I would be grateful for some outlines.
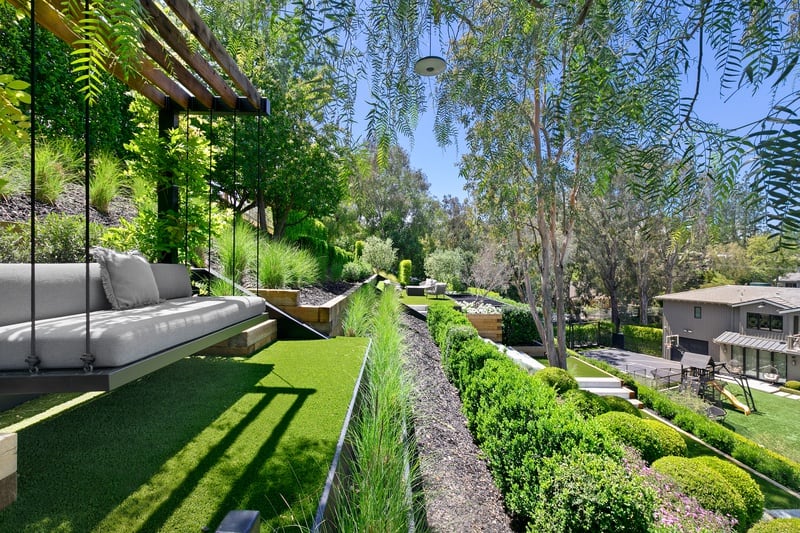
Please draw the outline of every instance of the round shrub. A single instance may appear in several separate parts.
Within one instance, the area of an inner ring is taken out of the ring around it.
[[[800,531],[800,518],[781,518],[757,523],[749,530],[749,533],[795,533]]]
[[[643,460],[650,463],[662,456],[659,440],[659,433],[648,425],[641,419],[627,413],[611,411],[596,417],[597,424],[614,434],[622,443],[634,448],[640,452]]]
[[[536,380],[541,381],[553,388],[559,396],[569,390],[578,389],[578,382],[566,370],[556,367],[547,367],[537,371],[532,377]]]
[[[594,454],[576,452],[565,456],[557,456],[544,460],[539,476],[540,494],[530,518],[528,531],[559,533],[569,531],[588,531],[641,532],[649,531],[655,509],[655,492],[644,484],[641,476],[631,474],[614,459]]]
[[[607,412],[609,408],[604,398],[596,394],[586,390],[577,389],[573,389],[565,392],[562,396],[565,403],[573,405],[578,411],[586,417],[593,417]]]
[[[694,498],[706,509],[729,515],[736,519],[739,524],[736,531],[747,531],[740,526],[747,523],[747,508],[741,495],[724,476],[714,469],[698,461],[681,457],[668,456],[657,460],[651,465],[654,470],[672,479],[683,493]]]
[[[651,419],[643,419],[643,422],[658,434],[659,452],[660,457],[669,456],[687,456],[687,445],[680,433],[660,421]]]
[[[746,523],[740,524],[743,530],[745,530],[760,520],[763,514],[764,504],[764,497],[759,486],[746,471],[731,463],[720,458],[709,456],[703,456],[693,459],[693,462],[705,465],[719,472],[738,492],[744,501],[747,512],[747,516]]]
[[[399,273],[398,275],[399,281],[403,286],[410,285],[412,266],[412,261],[409,259],[402,259],[399,264]]]
[[[361,261],[352,261],[344,264],[342,271],[342,280],[350,282],[355,282],[360,281],[368,277],[371,273],[371,269],[369,265]]]
[[[615,396],[605,396],[604,399],[608,408],[608,411],[613,411],[624,412],[640,418],[642,417],[641,411],[627,400],[623,398]]]
[[[794,390],[796,390],[800,391],[800,381],[790,380],[785,383],[784,387]]]

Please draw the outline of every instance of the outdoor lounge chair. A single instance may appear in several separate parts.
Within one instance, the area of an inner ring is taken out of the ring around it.
[[[426,298],[431,295],[438,299],[440,295],[445,295],[446,291],[447,283],[436,282],[432,286],[425,288],[425,294]]]

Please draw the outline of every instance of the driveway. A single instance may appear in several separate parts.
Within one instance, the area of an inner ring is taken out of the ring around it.
[[[626,373],[653,378],[653,371],[658,369],[658,373],[663,375],[676,373],[680,376],[681,368],[680,363],[662,358],[613,348],[603,348],[582,352],[585,356],[603,361]]]

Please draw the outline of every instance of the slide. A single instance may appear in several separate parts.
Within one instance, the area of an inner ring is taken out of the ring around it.
[[[746,415],[749,415],[751,412],[750,408],[739,400],[729,391],[720,385],[715,381],[708,382],[715,388],[737,409],[741,411]]]

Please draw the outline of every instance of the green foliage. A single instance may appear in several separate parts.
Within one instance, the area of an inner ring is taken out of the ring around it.
[[[23,105],[31,104],[31,97],[27,90],[31,84],[24,81],[15,79],[13,75],[0,73],[0,138],[9,141],[19,144],[27,140],[30,123],[29,117],[22,110]]]
[[[77,182],[80,178],[81,156],[76,144],[66,138],[56,140],[45,140],[36,145],[35,174],[36,185],[35,198],[42,202],[54,205],[56,200],[64,191],[67,183]],[[29,184],[25,191],[30,193]]]
[[[510,346],[525,345],[530,345],[541,340],[530,310],[527,306],[509,306],[503,306],[502,313],[502,325],[503,343]]]
[[[738,520],[737,531],[746,531],[747,517],[747,509],[743,498],[725,477],[715,469],[696,459],[691,459],[670,456],[661,458],[652,464],[653,469],[671,478],[682,492],[696,499],[704,508],[724,514],[728,514]]]
[[[107,152],[101,152],[93,157],[93,166],[90,178],[89,197],[90,204],[103,213],[107,213],[110,204],[119,194],[124,184],[124,173],[122,165],[115,155]]]
[[[350,299],[342,321],[342,326],[345,336],[349,336],[366,337],[372,329],[372,313],[376,304],[376,294],[374,288],[370,285],[365,285],[360,288],[352,295]]]
[[[626,399],[615,396],[608,396],[604,398],[608,410],[610,411],[626,413],[641,418],[642,416],[641,411]]]
[[[308,251],[297,247],[284,241],[277,240],[262,244],[260,250],[258,275],[260,286],[267,288],[283,288],[292,287],[296,288],[314,284],[318,282],[320,278],[319,266],[314,256]]]
[[[255,228],[249,223],[240,217],[234,217],[233,222],[226,225],[215,240],[215,246],[221,266],[221,273],[238,284],[242,283],[251,266],[255,267],[257,247],[257,236]]]
[[[624,412],[611,411],[595,417],[598,424],[612,433],[623,443],[636,449],[641,453],[642,459],[650,464],[664,455],[659,439],[660,434],[655,430],[645,423],[643,419]]]
[[[354,246],[354,251],[355,259],[359,260],[362,256],[364,248],[364,241],[360,240],[356,240]]]
[[[344,281],[355,282],[363,280],[370,276],[372,272],[371,266],[361,261],[350,261],[352,262],[345,263],[343,267],[341,277]]]
[[[747,472],[730,462],[717,457],[707,456],[702,456],[693,459],[693,462],[705,465],[720,473],[733,487],[743,499],[746,510],[746,519],[740,525],[740,529],[744,531],[761,519],[764,511],[764,496],[758,485]]]
[[[660,357],[662,354],[662,329],[644,326],[626,325],[622,329],[625,339],[625,349],[632,351]]]
[[[29,175],[28,150],[21,144],[16,144],[0,137],[0,198],[3,198],[22,193],[26,190],[26,181],[29,182]]]
[[[399,273],[398,277],[400,282],[403,286],[410,284],[411,275],[412,269],[412,263],[410,259],[405,259],[400,261],[399,266]]]
[[[444,282],[455,291],[462,291],[466,289],[467,269],[467,262],[463,251],[459,249],[452,250],[438,250],[425,257],[424,264],[425,273],[427,277],[435,279],[440,282]]]
[[[656,492],[646,485],[642,476],[633,475],[615,460],[606,456],[589,453],[572,452],[565,455],[546,458],[540,475],[541,495],[525,531],[559,533],[569,531],[586,531],[645,532],[651,530],[652,517],[656,507]]]
[[[441,346],[445,346],[448,332],[449,329],[456,326],[462,326],[473,327],[472,325],[464,314],[456,310],[451,305],[441,302],[429,305],[427,317],[427,324],[433,338],[437,345]]]
[[[644,424],[648,426],[654,431],[657,436],[658,446],[660,449],[659,456],[686,456],[688,451],[686,443],[681,434],[672,428],[658,420],[650,419],[643,419]]]
[[[790,389],[800,391],[800,381],[791,380],[787,380],[783,387]]]
[[[789,487],[796,491],[800,489],[800,464],[787,458],[737,434],[730,432],[735,445],[731,454],[736,459],[776,481]]]
[[[462,392],[466,390],[473,375],[482,368],[489,359],[499,359],[503,357],[496,347],[483,341],[477,334],[474,328],[463,326],[458,326],[449,329],[445,345],[442,350],[442,356],[444,368],[448,377],[458,390]]]
[[[578,382],[566,370],[555,367],[546,367],[537,371],[533,376],[534,380],[543,382],[554,389],[556,394],[560,395],[571,390],[578,389]]]
[[[590,391],[579,389],[574,389],[566,391],[561,398],[566,402],[574,406],[580,413],[589,418],[608,412],[609,408],[604,398]]]
[[[749,533],[795,533],[800,530],[800,518],[780,518],[759,522],[755,524],[750,528]]]
[[[37,232],[36,261],[42,263],[72,263],[85,261],[84,247],[85,225],[85,217],[78,215],[65,215],[58,213],[50,213],[37,223]],[[8,262],[17,263],[30,261],[30,237],[29,226],[21,224],[13,228],[4,228],[0,233],[0,262]],[[89,222],[89,248],[99,244],[104,231],[100,224]]]
[[[396,258],[396,250],[392,245],[392,241],[390,238],[384,239],[374,236],[370,236],[365,240],[363,251],[361,255],[361,260],[371,265],[375,272],[390,272],[395,264]]]

